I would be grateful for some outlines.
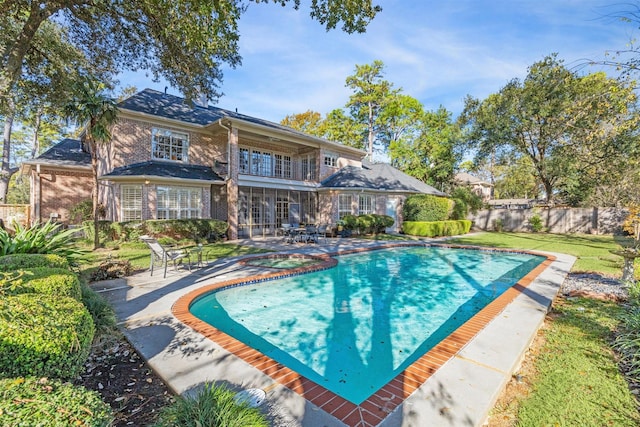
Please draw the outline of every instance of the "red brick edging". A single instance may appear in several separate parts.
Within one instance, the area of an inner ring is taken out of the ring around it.
[[[297,393],[312,403],[351,427],[371,427],[379,425],[386,417],[475,336],[544,271],[557,258],[553,256],[527,251],[440,244],[395,244],[391,243],[382,246],[349,250],[326,255],[274,254],[252,258],[277,258],[292,257],[318,259],[320,263],[246,278],[230,280],[204,286],[180,297],[172,307],[172,312],[177,319],[267,375],[279,383]],[[373,250],[406,246],[428,246],[531,254],[546,257],[544,261],[474,316],[359,405],[352,403],[279,363],[192,315],[189,308],[195,300],[211,291],[321,270],[333,267],[338,263],[331,255],[341,255]]]

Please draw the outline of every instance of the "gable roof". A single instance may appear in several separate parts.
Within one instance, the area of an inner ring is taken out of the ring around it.
[[[321,182],[319,189],[355,189],[394,192],[419,193],[440,196],[446,196],[446,194],[427,184],[417,179],[406,174],[386,163],[370,163],[363,160],[362,167],[350,166],[344,167]]]
[[[101,176],[100,179],[108,179],[112,180],[136,178],[143,179],[149,178],[176,179],[194,181],[205,181],[210,184],[213,181],[224,182],[224,179],[214,172],[211,168],[207,166],[155,161],[147,161],[115,168],[109,173]]]
[[[454,180],[460,184],[469,185],[494,186],[490,183],[489,183],[478,178],[466,172],[462,172],[455,175]]]
[[[37,157],[23,162],[23,165],[29,166],[36,165],[48,165],[60,167],[71,167],[75,168],[79,167],[86,168],[90,168],[91,164],[91,157],[89,153],[82,150],[80,140],[67,138],[61,141],[44,152]]]
[[[183,98],[147,88],[118,103],[120,109],[163,118],[180,121],[185,123],[202,126],[208,126],[222,119],[238,122],[271,130],[318,143],[341,148],[345,150],[364,155],[364,151],[333,141],[328,140],[304,133],[281,124],[212,106],[200,106],[195,104],[191,105]]]

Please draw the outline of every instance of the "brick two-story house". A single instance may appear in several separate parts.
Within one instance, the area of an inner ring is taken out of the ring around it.
[[[402,204],[407,195],[420,193],[444,196],[441,192],[385,164],[371,164],[363,160],[364,151],[302,133],[282,125],[211,106],[190,105],[179,97],[147,89],[119,103],[119,118],[112,130],[112,141],[99,147],[99,198],[109,220],[120,221],[179,218],[211,218],[229,221],[229,238],[273,235],[282,223],[334,223],[345,214],[377,213],[391,215],[396,221],[393,230],[400,229]],[[23,166],[31,179],[31,219],[45,221],[52,217],[65,222],[69,221],[69,209],[75,204],[91,197],[91,178],[90,158],[80,141],[67,139]]]

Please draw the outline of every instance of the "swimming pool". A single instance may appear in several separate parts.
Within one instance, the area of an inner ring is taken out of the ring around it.
[[[355,405],[360,405],[399,375],[513,285],[547,258],[529,254],[430,247],[404,247],[342,256],[337,267],[323,271],[241,286],[236,283],[200,297],[189,306],[190,312],[201,320],[334,393]]]

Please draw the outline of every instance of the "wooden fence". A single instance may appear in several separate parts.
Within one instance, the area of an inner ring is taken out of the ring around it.
[[[2,219],[6,227],[13,228],[12,223],[17,222],[23,226],[28,226],[30,223],[30,205],[26,204],[0,204],[0,219]]]
[[[495,230],[499,228],[505,231],[531,231],[530,219],[536,215],[540,217],[544,228],[553,233],[578,233],[601,234],[612,234],[619,233],[627,211],[620,208],[533,208],[529,209],[491,209],[478,211],[476,215],[469,215],[468,219],[474,222],[473,228],[477,230]]]

